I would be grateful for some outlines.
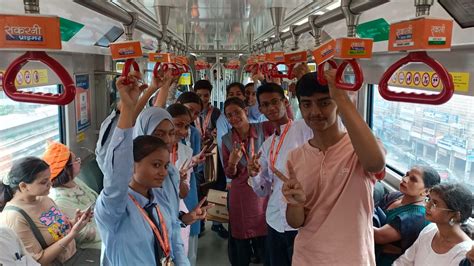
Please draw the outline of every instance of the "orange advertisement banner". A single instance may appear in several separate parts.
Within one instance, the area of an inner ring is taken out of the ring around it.
[[[169,53],[149,53],[148,56],[149,61],[154,62],[167,63],[171,63],[172,61],[171,54]]]
[[[273,52],[265,54],[265,62],[271,63],[275,63],[282,62],[285,60],[284,56],[284,52]]]
[[[305,51],[300,51],[302,52],[298,52],[286,54],[284,56],[285,60],[285,64],[289,65],[303,62],[307,62],[307,52]]]
[[[255,56],[251,56],[251,57],[247,59],[246,64],[248,65],[252,65],[256,63],[257,63],[257,58]]]
[[[142,54],[141,45],[139,41],[127,41],[125,42],[120,42],[112,43],[109,45],[113,60],[117,60],[121,59],[138,58],[142,56]]]
[[[435,19],[425,17],[391,24],[390,29],[388,50],[391,51],[423,50],[442,49],[449,49],[451,46],[453,21],[445,19]]]
[[[343,37],[345,38],[338,38],[336,41],[336,51],[334,57],[342,59],[367,59],[372,57],[373,39],[359,38]]]
[[[316,64],[318,65],[330,59],[335,55],[336,46],[336,42],[335,40],[331,40],[321,45],[312,51],[312,54],[314,58]]]
[[[178,64],[185,65],[189,65],[188,60],[186,56],[174,56],[172,61],[173,61]]]
[[[0,36],[0,48],[13,48],[36,49],[43,49],[41,50],[50,49],[59,50],[62,48],[61,43],[61,38],[59,17],[51,16],[23,15],[8,15],[0,14],[0,29],[4,30]]]
[[[264,63],[265,61],[265,55],[258,55],[257,58],[257,63]]]

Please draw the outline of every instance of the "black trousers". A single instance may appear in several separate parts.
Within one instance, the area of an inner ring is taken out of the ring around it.
[[[265,242],[266,236],[261,237],[257,237],[249,239],[238,239],[232,238],[231,233],[228,240],[229,256],[229,260],[232,266],[249,266],[252,254],[264,261],[265,251]]]
[[[290,266],[292,260],[294,240],[297,234],[297,231],[286,231],[283,233],[278,232],[268,225],[268,233],[266,239],[266,250],[265,266]]]

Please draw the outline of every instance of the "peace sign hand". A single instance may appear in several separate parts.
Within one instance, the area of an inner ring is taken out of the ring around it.
[[[216,154],[212,152],[208,152],[208,147],[210,146],[204,145],[200,153],[196,155],[192,158],[192,162],[196,165],[205,162],[207,156],[208,157],[213,155]]]
[[[202,206],[206,200],[207,198],[208,197],[204,197],[199,203],[191,212],[187,213],[182,216],[182,222],[186,224],[186,225],[190,225],[199,220],[202,220],[206,218],[207,214],[207,210],[215,206],[213,205],[215,204],[209,204],[205,206]]]
[[[254,177],[258,175],[259,174],[261,170],[261,166],[259,162],[259,160],[262,154],[262,152],[259,152],[259,153],[253,156],[252,157],[250,160],[247,165],[248,171],[250,177]]]
[[[302,186],[297,179],[293,170],[289,167],[289,178],[285,176],[285,175],[275,168],[274,167],[273,171],[278,178],[284,183],[282,189],[282,193],[290,206],[291,205],[299,206],[303,207],[306,202],[306,196]]]
[[[183,182],[187,179],[189,170],[193,168],[195,166],[192,160],[185,160],[185,161],[181,166],[179,170],[180,177],[180,181]]]
[[[229,164],[234,166],[235,164],[236,166],[241,159],[243,154],[242,147],[243,143],[234,142],[234,147],[229,157]]]

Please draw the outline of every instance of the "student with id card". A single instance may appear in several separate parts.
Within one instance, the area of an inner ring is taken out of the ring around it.
[[[27,253],[22,242],[15,233],[12,229],[5,227],[0,227],[0,265],[37,266],[41,265],[36,261],[35,261],[29,253]]]

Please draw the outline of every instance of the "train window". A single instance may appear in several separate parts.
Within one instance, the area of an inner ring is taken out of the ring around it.
[[[61,141],[60,112],[60,107],[53,105],[36,104],[16,102],[8,98],[2,90],[0,90],[0,178],[7,174],[10,169],[13,160],[27,156],[41,156],[46,148],[47,140]],[[50,85],[48,86],[30,88],[27,90],[58,93],[59,85]]]
[[[443,181],[454,181],[466,183],[474,191],[474,109],[472,105],[473,97],[455,94],[448,103],[439,106],[403,103],[387,101],[380,96],[377,85],[372,85],[372,113],[371,122],[374,133],[382,140],[387,151],[386,161],[388,166],[399,173],[404,173],[412,166],[418,164],[430,165],[438,171]]]

